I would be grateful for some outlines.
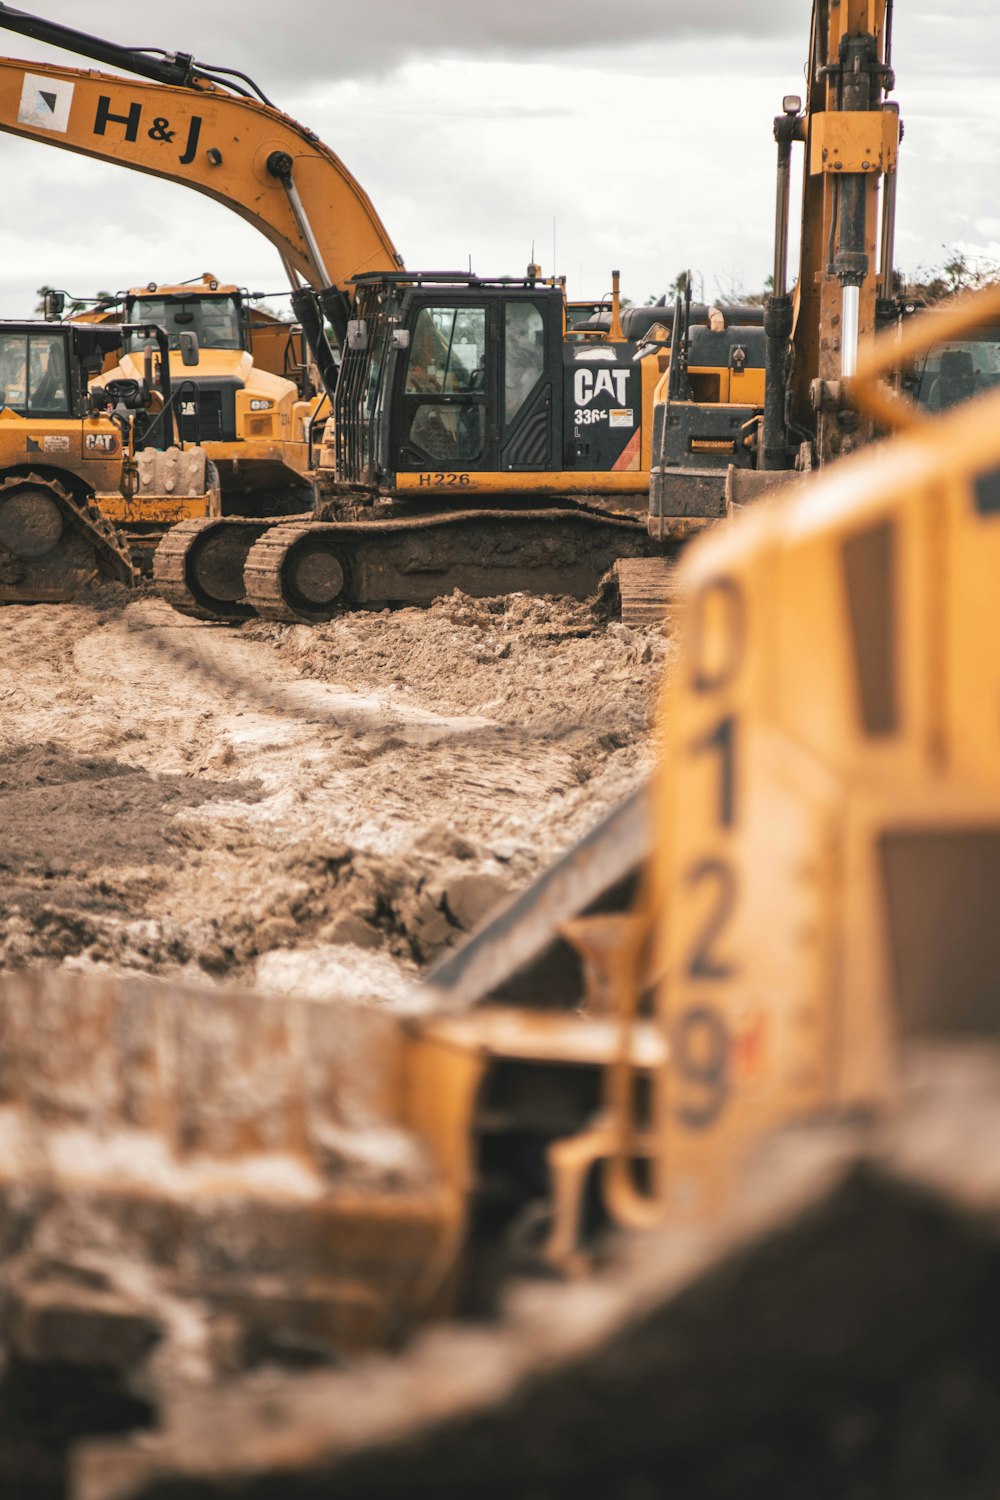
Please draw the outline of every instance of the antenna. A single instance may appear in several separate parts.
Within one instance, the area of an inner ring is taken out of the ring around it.
[[[557,222],[555,216],[553,216],[552,225],[552,270],[553,276],[557,271],[557,266],[556,249],[557,241],[556,226]]]

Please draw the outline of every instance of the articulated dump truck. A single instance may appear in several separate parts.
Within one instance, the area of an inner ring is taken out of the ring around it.
[[[681,569],[680,655],[664,692],[657,775],[445,961],[394,1011],[328,999],[273,997],[53,970],[0,980],[0,1283],[4,1310],[0,1453],[2,1493],[102,1500],[522,1496],[981,1496],[1000,1490],[1000,1377],[992,1319],[1000,1291],[998,1030],[1000,794],[996,740],[1000,652],[995,581],[1000,563],[1000,392],[933,415],[880,385],[873,360],[857,372],[857,399],[907,431],[855,454],[692,547]],[[947,337],[995,309],[997,295],[951,314]]]

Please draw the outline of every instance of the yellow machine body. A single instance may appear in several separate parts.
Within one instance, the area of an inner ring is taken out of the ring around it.
[[[901,1050],[912,1037],[973,1036],[992,1027],[1000,944],[993,908],[1000,871],[1000,792],[996,708],[1000,686],[1000,638],[992,627],[1000,553],[1000,393],[993,391],[933,419],[907,405],[908,435],[847,458],[800,491],[788,492],[693,547],[681,570],[680,654],[665,696],[661,721],[655,843],[646,914],[659,1020],[670,1049],[658,1096],[660,1207],[672,1217],[702,1216],[718,1207],[752,1141],[783,1120],[836,1108],[885,1105],[896,1088]],[[952,313],[954,330],[988,319],[1000,299],[995,292]],[[900,401],[862,370],[858,393],[887,416]],[[892,338],[874,361],[888,367],[899,355]],[[937,334],[911,327],[908,353]],[[626,985],[625,1009],[638,1004]]]
[[[9,406],[0,404],[0,471],[28,465],[38,468],[49,468],[75,476],[90,490],[104,497],[118,493],[122,475],[122,433],[118,424],[103,414],[89,414],[84,417],[35,417],[20,414]]]
[[[309,424],[321,398],[300,399],[298,385],[284,370],[301,362],[301,334],[294,335],[291,326],[246,308],[242,290],[207,273],[197,283],[155,284],[131,288],[124,297],[126,321],[153,321],[169,325],[173,307],[198,308],[194,321],[210,326],[214,307],[221,309],[228,343],[239,347],[213,347],[210,338],[199,341],[196,365],[185,366],[176,347],[178,329],[168,325],[171,340],[170,375],[175,388],[187,379],[199,389],[200,399],[190,389],[179,393],[180,420],[187,435],[199,438],[209,460],[216,465],[225,495],[304,482],[310,463]],[[99,381],[143,378],[143,353],[139,348],[117,360],[108,358]],[[77,315],[73,321],[107,322],[119,317],[118,309]]]

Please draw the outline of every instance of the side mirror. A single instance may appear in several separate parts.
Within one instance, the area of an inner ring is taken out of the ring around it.
[[[368,348],[367,325],[365,319],[347,321],[347,337],[348,349],[352,351],[364,351]]]
[[[197,366],[200,359],[198,337],[195,331],[184,331],[179,334],[178,343],[183,365],[188,367]]]
[[[62,317],[65,307],[65,293],[47,288],[43,296],[43,313],[45,321],[56,321]]]
[[[410,343],[410,330],[405,329],[393,329],[391,336],[391,340],[392,348],[399,351],[408,350]]]

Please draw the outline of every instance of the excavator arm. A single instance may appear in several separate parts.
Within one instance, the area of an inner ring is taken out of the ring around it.
[[[317,293],[346,290],[351,277],[362,272],[399,270],[403,263],[369,198],[337,156],[310,131],[242,87],[239,74],[203,68],[185,54],[161,54],[121,47],[0,4],[0,26],[148,76],[138,80],[67,67],[0,57],[0,130],[186,185],[225,205],[257,228],[277,248],[294,284],[300,275]]]
[[[843,382],[853,379],[860,350],[869,343],[881,318],[892,318],[896,170],[901,127],[897,105],[885,97],[894,87],[891,53],[893,0],[813,0],[805,101],[788,95],[774,127],[779,152],[773,290],[764,316],[768,347],[761,467],[766,470],[787,470],[793,451],[808,439],[813,463],[822,464],[851,449],[864,438]],[[792,142],[805,145],[800,246],[795,292],[786,290]]]

